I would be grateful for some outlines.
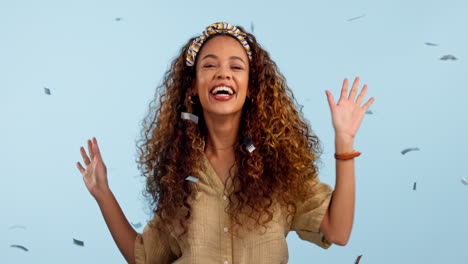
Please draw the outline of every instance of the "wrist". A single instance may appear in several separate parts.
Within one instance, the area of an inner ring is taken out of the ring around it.
[[[335,153],[345,153],[354,151],[354,138],[348,135],[338,134],[336,134],[335,137]]]
[[[111,188],[107,188],[109,187],[105,188],[94,195],[94,197],[97,203],[101,206],[101,205],[106,203],[112,196],[113,195],[110,189]]]

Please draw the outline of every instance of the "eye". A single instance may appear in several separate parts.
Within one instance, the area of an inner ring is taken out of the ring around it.
[[[211,68],[216,66],[212,64],[206,64],[208,65],[204,65],[203,68]]]
[[[233,69],[238,70],[242,70],[243,68],[239,66],[232,66]]]

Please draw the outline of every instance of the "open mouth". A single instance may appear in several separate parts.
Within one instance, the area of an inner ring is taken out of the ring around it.
[[[235,91],[231,88],[227,86],[223,85],[221,85],[212,89],[210,92],[214,99],[220,101],[227,101],[233,98],[235,93]]]
[[[217,87],[216,87],[209,92],[214,95],[233,95],[235,93],[234,90],[229,87],[225,86],[219,86]]]

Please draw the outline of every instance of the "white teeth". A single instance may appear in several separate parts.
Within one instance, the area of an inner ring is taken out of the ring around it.
[[[221,91],[226,91],[230,94],[228,95],[232,95],[234,93],[232,89],[228,87],[224,86],[221,86],[217,87],[210,92],[213,94],[215,94]]]

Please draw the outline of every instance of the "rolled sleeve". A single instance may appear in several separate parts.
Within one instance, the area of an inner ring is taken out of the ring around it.
[[[168,234],[159,230],[152,224],[145,225],[145,227],[142,234],[137,234],[135,242],[135,246],[134,250],[135,254],[135,264],[166,263],[170,263],[175,258],[171,251],[168,240]],[[152,223],[159,220],[159,217],[155,216],[152,221]]]
[[[330,202],[333,190],[329,185],[321,182],[320,182],[317,177],[306,182],[309,186],[310,194],[308,198],[300,204],[297,204],[297,209],[296,214],[293,218],[292,222],[291,229],[295,231],[301,239],[311,242],[327,250],[332,245],[320,231],[320,226],[327,210]]]

